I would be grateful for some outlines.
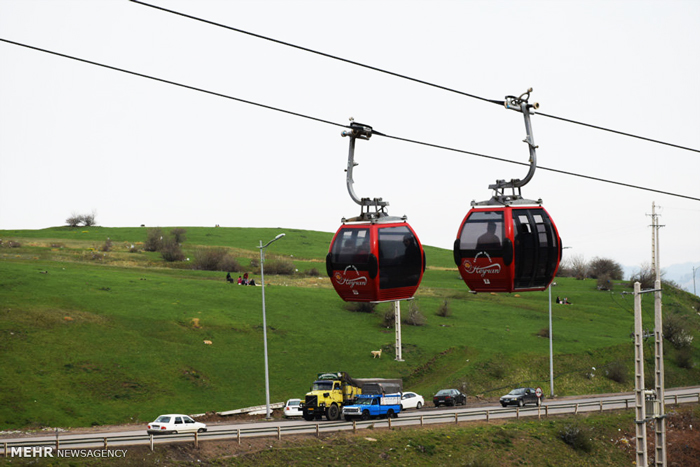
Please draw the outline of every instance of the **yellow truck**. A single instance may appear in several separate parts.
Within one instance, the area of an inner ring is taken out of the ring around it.
[[[343,406],[352,404],[359,394],[377,394],[400,393],[402,389],[402,379],[366,378],[351,378],[346,372],[337,372],[335,373],[319,373],[310,390],[306,395],[302,404],[303,418],[308,421],[318,420],[324,417],[331,421],[341,419]]]

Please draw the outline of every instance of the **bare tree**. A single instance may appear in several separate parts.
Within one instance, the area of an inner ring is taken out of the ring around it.
[[[655,273],[652,269],[650,263],[642,263],[639,270],[632,275],[629,283],[632,288],[635,282],[640,282],[642,289],[651,289],[654,287],[655,277]]]
[[[65,222],[67,223],[69,227],[78,227],[82,220],[82,216],[75,213],[72,213],[70,217],[67,218]]]
[[[582,280],[586,278],[588,273],[588,265],[583,255],[574,255],[563,260],[562,261],[560,266],[558,275],[562,277],[574,277],[579,280]]]
[[[94,210],[89,214],[85,214],[81,216],[83,224],[87,227],[96,225],[96,211]]]

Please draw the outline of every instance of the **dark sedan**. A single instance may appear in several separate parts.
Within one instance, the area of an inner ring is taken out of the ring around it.
[[[541,400],[538,396],[537,398],[536,390],[532,388],[518,388],[513,390],[508,394],[500,398],[500,402],[503,407],[510,405],[516,405],[522,408],[525,404],[532,403],[538,406]],[[542,400],[545,396],[541,396]]]
[[[441,405],[449,406],[462,405],[466,405],[467,396],[460,391],[456,389],[444,389],[437,392],[433,398],[433,400],[435,407],[439,407]]]

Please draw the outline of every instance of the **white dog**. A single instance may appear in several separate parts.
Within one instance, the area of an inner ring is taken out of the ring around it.
[[[377,351],[371,351],[373,358],[380,358],[382,353],[382,349],[381,349]]]

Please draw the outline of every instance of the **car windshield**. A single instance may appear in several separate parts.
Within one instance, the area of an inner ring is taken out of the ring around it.
[[[156,419],[156,422],[161,423],[169,423],[171,419],[171,417],[165,416],[161,416]]]
[[[356,402],[357,405],[372,405],[372,399],[370,398],[360,398],[362,399],[358,399]]]
[[[449,395],[451,394],[449,390],[441,390],[435,395],[438,396],[444,396]]]
[[[313,392],[314,391],[327,391],[332,390],[333,386],[333,382],[331,381],[315,381],[312,387]]]
[[[288,402],[288,406],[299,406],[300,404],[300,400],[292,400]]]
[[[520,389],[515,389],[510,392],[509,395],[522,395],[525,393],[525,389],[523,388],[518,388]]]

